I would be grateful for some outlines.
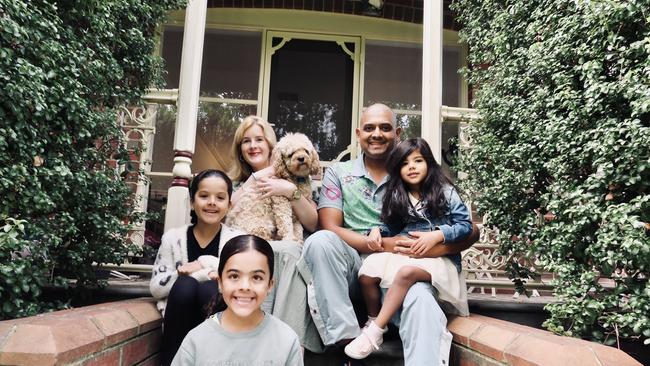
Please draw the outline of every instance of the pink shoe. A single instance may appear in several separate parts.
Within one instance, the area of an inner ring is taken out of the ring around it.
[[[354,359],[364,359],[371,353],[379,349],[379,347],[383,342],[383,335],[387,330],[386,328],[382,329],[377,326],[374,322],[369,323],[362,330],[360,335],[347,345],[344,350],[346,355]]]

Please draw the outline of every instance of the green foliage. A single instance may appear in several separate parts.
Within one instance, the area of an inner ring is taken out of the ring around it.
[[[488,224],[500,230],[501,252],[514,258],[537,258],[541,266],[555,274],[555,294],[560,302],[546,307],[552,313],[545,325],[554,332],[612,343],[619,337],[650,339],[650,287],[648,283],[650,257],[650,76],[650,0],[563,1],[559,0],[505,1],[458,0],[454,6],[464,25],[461,36],[470,46],[470,82],[479,86],[475,103],[482,120],[469,127],[473,148],[464,155],[461,169],[471,176],[465,187],[477,195],[478,210],[486,215]]]
[[[109,164],[109,159],[116,159],[119,164],[128,161],[128,154],[122,145],[123,137],[116,119],[116,111],[121,105],[137,103],[147,87],[161,84],[161,58],[154,56],[156,29],[168,11],[182,6],[181,0],[124,0],[28,1],[0,0],[0,196],[2,200],[0,219],[11,217],[19,221],[8,220],[3,235],[2,263],[5,264],[5,245],[13,252],[22,252],[24,246],[32,255],[11,257],[11,263],[2,268],[2,294],[0,318],[30,315],[42,309],[40,288],[46,283],[65,277],[76,279],[79,286],[97,283],[92,263],[122,262],[133,249],[126,236],[134,220],[134,200],[130,189]],[[27,267],[33,273],[34,283],[24,288],[21,277],[28,278]],[[8,298],[4,293],[13,282],[23,291],[20,295],[15,289]]]
[[[13,315],[19,317],[32,315],[61,305],[47,303],[40,300],[41,288],[48,283],[50,275],[47,269],[49,260],[47,247],[43,243],[36,240],[25,240],[25,221],[8,218],[0,229],[0,297],[2,301],[0,305],[0,318]]]

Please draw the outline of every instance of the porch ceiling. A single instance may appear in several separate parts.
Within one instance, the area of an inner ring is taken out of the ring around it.
[[[272,9],[286,9],[312,11],[338,13],[381,18],[419,24],[423,22],[423,0],[384,0],[380,9],[375,8],[369,4],[368,0],[208,0],[208,8],[249,8]],[[452,0],[443,0],[444,11],[443,28],[451,30],[459,30],[460,26],[455,20],[455,16],[449,8]]]

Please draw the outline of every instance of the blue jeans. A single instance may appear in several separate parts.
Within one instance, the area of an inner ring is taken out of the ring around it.
[[[363,258],[356,251],[331,231],[322,230],[311,235],[304,244],[302,257],[297,265],[307,284],[308,302],[313,320],[325,345],[331,345],[343,339],[354,338],[360,334],[360,328],[353,307],[351,297],[359,296],[357,274]],[[392,321],[398,326],[404,349],[405,365],[448,365],[449,352],[451,345],[451,335],[446,328],[447,320],[436,299],[436,291],[430,283],[418,282],[409,289],[400,312]]]

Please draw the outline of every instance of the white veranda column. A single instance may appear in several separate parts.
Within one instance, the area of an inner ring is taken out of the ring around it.
[[[442,72],[443,6],[443,0],[430,0],[424,1],[423,18],[423,61],[422,84],[422,137],[427,140],[431,146],[436,160],[441,164],[441,131],[442,83]]]
[[[201,69],[207,5],[207,0],[189,0],[186,8],[179,87],[178,108],[177,118],[175,127],[173,180],[169,189],[165,215],[164,231],[189,223],[189,201],[188,188],[191,177],[191,164],[194,151],[200,86]]]

